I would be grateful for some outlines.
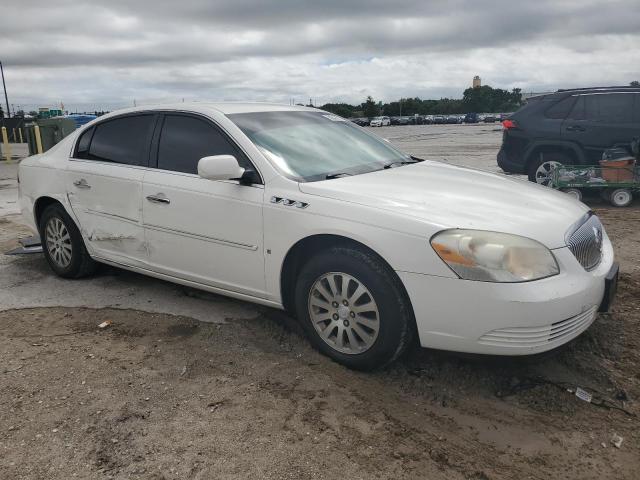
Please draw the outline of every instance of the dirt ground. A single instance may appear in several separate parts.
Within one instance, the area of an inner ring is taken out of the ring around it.
[[[277,311],[261,307],[253,318],[228,318],[224,325],[204,323],[183,317],[115,309],[53,308],[22,309],[0,312],[0,479],[67,479],[71,478],[166,479],[426,478],[431,479],[638,479],[640,470],[640,302],[640,208],[616,210],[595,204],[615,245],[622,272],[618,302],[613,313],[604,315],[582,336],[559,352],[532,359],[472,357],[415,349],[388,370],[369,374],[348,371],[312,350],[294,321]],[[5,251],[25,231],[8,217],[0,218],[0,247]],[[591,405],[569,392],[579,386],[595,395]],[[225,298],[192,291],[209,299],[213,310]],[[624,438],[619,449],[612,444],[614,434]],[[96,325],[108,319],[113,324],[102,330]]]

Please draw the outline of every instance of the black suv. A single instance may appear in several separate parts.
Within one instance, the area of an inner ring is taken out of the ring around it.
[[[562,90],[550,94],[529,98],[526,104],[504,121],[503,142],[497,157],[498,164],[505,172],[527,174],[529,180],[545,185],[549,183],[551,167],[558,163],[570,165],[597,165],[604,150],[618,144],[630,144],[633,138],[640,135],[640,87],[605,87],[597,88]]]

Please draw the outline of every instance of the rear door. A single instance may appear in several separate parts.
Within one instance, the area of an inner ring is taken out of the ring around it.
[[[615,93],[592,93],[579,95],[571,112],[563,123],[563,138],[581,144],[584,149],[589,164],[597,164],[601,158],[604,150],[620,143],[629,144],[632,138],[638,135],[640,127],[633,116],[634,105],[637,94],[630,92],[617,92]]]
[[[76,216],[88,247],[95,256],[130,265],[144,265],[146,261],[146,252],[142,222],[142,179],[148,164],[149,147],[156,118],[155,114],[133,114],[107,120],[85,131],[80,137],[73,155],[68,164],[66,175],[68,197],[73,211]]]
[[[213,122],[201,116],[178,113],[165,113],[159,135],[153,142],[152,164],[158,168],[150,168],[145,175],[143,187],[143,215],[149,249],[150,268],[160,273],[223,289],[261,297],[265,296],[262,210],[264,189],[261,183],[250,185],[241,184],[237,181],[212,181],[197,176],[197,164],[201,157],[225,154],[233,154],[244,168],[256,170],[239,147]]]

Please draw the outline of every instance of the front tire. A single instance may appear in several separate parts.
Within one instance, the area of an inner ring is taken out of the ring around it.
[[[334,247],[316,255],[303,266],[297,279],[295,292],[296,314],[314,347],[334,360],[350,368],[361,370],[370,370],[383,367],[398,358],[406,349],[412,338],[414,321],[411,307],[400,281],[392,270],[374,254],[354,247]]]
[[[67,213],[61,204],[52,204],[46,208],[40,219],[39,229],[45,257],[52,270],[59,276],[65,278],[78,278],[89,275],[94,272],[97,266],[96,262],[92,260],[87,251],[80,233],[74,221]]]

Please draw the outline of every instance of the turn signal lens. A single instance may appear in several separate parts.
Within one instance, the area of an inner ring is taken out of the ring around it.
[[[437,234],[431,239],[431,245],[440,257],[461,279],[494,282],[522,282],[540,279],[558,274],[559,270],[556,260],[549,249],[537,241],[524,237],[504,233],[474,230],[456,230],[443,231]]]

